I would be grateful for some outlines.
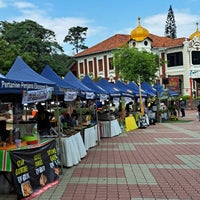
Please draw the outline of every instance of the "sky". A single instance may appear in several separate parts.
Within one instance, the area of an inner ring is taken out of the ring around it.
[[[86,46],[91,47],[116,34],[130,34],[132,30],[136,28],[138,24],[138,17],[141,17],[141,25],[151,33],[160,36],[164,36],[165,27],[168,11],[171,4],[174,13],[177,33],[177,37],[188,37],[196,31],[196,22],[200,23],[200,0],[122,0],[62,0],[0,0],[0,21],[16,22],[20,22],[26,19],[32,20],[43,26],[45,28],[54,31],[57,41],[63,48],[67,55],[73,55],[72,46],[62,41],[68,33],[69,28],[79,26],[84,27],[88,27],[85,43]]]

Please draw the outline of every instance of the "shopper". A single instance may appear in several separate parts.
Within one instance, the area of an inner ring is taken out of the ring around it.
[[[183,101],[182,97],[180,100],[179,107],[180,105],[181,117],[185,117],[185,101]]]
[[[48,135],[50,134],[50,130],[51,126],[50,121],[53,117],[53,114],[49,112],[46,110],[45,110],[44,106],[41,105],[41,103],[38,103],[36,107],[38,111],[37,112],[33,119],[35,119],[37,122],[37,130],[41,136],[44,135]]]

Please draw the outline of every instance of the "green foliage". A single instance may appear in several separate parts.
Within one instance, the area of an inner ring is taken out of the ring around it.
[[[6,74],[17,57],[17,56],[21,56],[26,63],[37,72],[40,73],[44,68],[47,65],[51,66],[55,72],[59,75],[64,75],[68,70],[69,65],[73,62],[71,57],[64,55],[62,47],[56,42],[55,35],[53,31],[46,29],[40,25],[33,21],[29,20],[26,20],[21,22],[16,22],[10,23],[6,21],[1,21],[0,24],[0,73]]]
[[[175,39],[173,38],[177,38],[176,33],[176,27],[174,13],[171,5],[170,4],[170,8],[169,8],[166,22],[165,29],[165,36]]]
[[[73,51],[74,49],[77,54],[79,51],[80,50],[86,49],[89,47],[85,46],[84,42],[86,38],[83,36],[87,36],[86,35],[88,28],[86,27],[82,27],[78,26],[76,27],[71,27],[69,30],[67,35],[65,36],[64,41],[64,42],[69,43],[69,44],[75,46],[72,49]]]
[[[184,100],[189,100],[190,99],[190,95],[184,95],[179,98],[182,98]]]
[[[150,82],[154,80],[155,78],[155,73],[157,72],[158,64],[158,56],[152,53],[150,53],[146,51],[138,51],[135,47],[131,47],[125,46],[113,51],[113,64],[115,67],[116,73],[118,73],[121,79],[125,81],[133,81],[137,82],[139,76],[141,82],[144,81]]]

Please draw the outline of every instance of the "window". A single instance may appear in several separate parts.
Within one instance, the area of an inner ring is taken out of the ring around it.
[[[102,60],[98,60],[98,63],[99,71],[103,71],[103,65]]]
[[[112,64],[113,58],[109,58],[109,70],[113,70],[114,68],[114,66]]]
[[[200,64],[200,52],[198,51],[192,51],[192,64],[197,65],[195,64]]]
[[[93,62],[91,61],[89,61],[89,72],[93,72]]]
[[[182,52],[175,52],[177,53],[173,53],[167,54],[167,61],[168,67],[172,67],[179,66],[183,65],[183,56]]]
[[[84,73],[83,64],[82,62],[80,63],[79,64],[80,73],[83,74]]]

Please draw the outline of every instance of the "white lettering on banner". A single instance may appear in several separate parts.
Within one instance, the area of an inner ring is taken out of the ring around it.
[[[109,96],[106,94],[100,94],[100,101],[104,101],[108,99]]]
[[[74,101],[77,97],[77,92],[71,91],[67,91],[66,93],[65,91],[64,101]]]
[[[23,93],[22,104],[34,103],[35,102],[44,101],[48,99],[51,99],[52,93],[52,88],[45,88],[47,89],[40,90],[28,91],[24,91]]]
[[[86,99],[93,99],[95,95],[94,94],[93,92],[86,92]]]
[[[1,82],[1,88],[19,88],[20,89],[21,88],[21,84],[19,83],[13,82],[15,83],[11,82],[7,82],[3,80]]]
[[[33,89],[39,90],[49,88],[49,86],[43,84],[33,83],[28,83],[11,81],[4,79],[6,80],[1,80],[0,84],[0,88],[11,89],[19,89],[32,90],[30,89],[35,90]]]

